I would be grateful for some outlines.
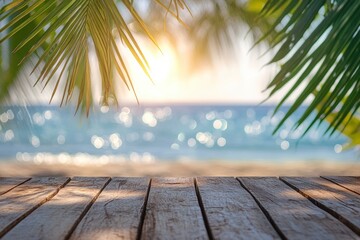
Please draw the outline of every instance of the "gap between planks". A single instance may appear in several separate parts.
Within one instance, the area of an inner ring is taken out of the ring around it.
[[[340,177],[334,176],[320,176],[320,177],[329,181],[346,189],[350,191],[359,195],[360,195],[360,177],[350,176],[344,176]]]
[[[201,193],[200,192],[198,183],[196,178],[192,178],[193,184],[193,188],[195,192],[196,198],[201,211],[201,213],[204,223],[209,239],[214,239],[207,215],[204,205]],[[275,229],[282,239],[286,239],[286,237],[281,231],[267,210],[245,185],[242,182],[239,178],[235,178],[239,183],[239,187],[245,189],[252,197],[274,229]],[[148,201],[152,184],[152,179],[150,178],[146,193],[145,199],[141,211],[140,221],[137,230],[136,239],[141,239],[143,232],[144,222],[146,218]],[[72,228],[70,232],[65,239],[70,238],[72,234],[75,230],[78,225],[96,201],[101,193],[112,180],[113,179],[109,178],[108,182],[104,185],[99,193],[95,197],[82,213]],[[51,200],[63,187],[69,183],[71,179],[68,179],[62,186],[58,187],[57,191],[52,195],[48,196],[45,200],[36,206],[30,211],[26,212],[21,219],[17,221],[13,227],[29,215],[35,210],[40,207],[45,203]],[[289,186],[294,190],[298,192],[309,200],[318,207],[323,210],[324,210],[332,215],[331,213],[319,205],[317,201],[312,199],[305,195],[301,192],[290,185],[281,177],[279,180]],[[347,188],[339,184],[335,183],[324,177],[325,181],[328,181],[341,187],[348,190]],[[29,179],[11,188],[8,192],[12,190],[30,180]],[[336,218],[342,222],[342,220],[338,217]],[[8,231],[12,229],[12,227],[7,230]],[[191,178],[187,178],[190,180]]]
[[[7,218],[3,218],[3,224],[5,224],[1,230],[0,228],[0,238],[1,238],[8,232],[13,228],[20,222],[28,216],[34,211],[45,203],[51,200],[60,190],[62,188],[69,182],[70,182],[70,178],[54,178],[59,181],[57,184],[53,183],[55,189],[51,190],[52,185],[47,185],[48,188],[50,188],[46,190],[49,191],[44,197],[45,198],[39,199],[40,200],[34,202],[32,206],[31,205],[24,209],[23,210],[24,212],[18,214],[18,216],[14,215],[12,216],[8,216],[8,220],[5,219]],[[30,184],[33,181],[39,181],[38,185],[41,184],[42,179],[50,179],[48,178],[33,178],[28,180],[25,184],[18,185],[14,188],[5,195],[1,195],[6,197],[10,195],[15,191],[19,190],[19,188],[26,186],[26,184]],[[3,199],[1,200],[5,202],[6,202],[7,198]],[[26,189],[22,190],[25,191]]]
[[[286,177],[280,177],[280,180],[303,196],[316,206],[333,216],[359,236],[360,236],[360,222],[358,218],[360,211],[360,199],[358,195],[352,191],[350,191],[346,188],[327,179],[323,178]],[[340,196],[334,196],[331,200],[329,195],[328,199],[323,199],[317,195],[319,191],[323,191],[323,194],[328,193],[326,194],[330,195],[334,194],[328,188],[337,188],[336,194],[340,194]],[[316,186],[318,187],[315,193],[312,188]],[[348,208],[352,210],[350,212]],[[345,207],[343,206],[345,203]],[[353,207],[351,208],[351,204]]]
[[[253,178],[246,177],[242,178],[239,178],[244,187],[246,187],[263,207],[269,215],[275,224],[283,234],[283,238],[297,239],[310,238],[333,239],[358,239],[356,233],[340,222],[330,214],[312,203],[306,198],[282,181],[274,177],[259,177]]]
[[[114,177],[101,193],[98,198],[81,221],[69,239],[113,239],[117,238],[124,239],[136,239],[140,237],[139,232],[139,226],[141,226],[141,218],[144,213],[144,209],[146,203],[145,199],[149,188],[149,178],[120,178]]]
[[[30,178],[16,178],[0,177],[0,196],[10,191],[18,186],[19,186],[32,179]]]
[[[196,180],[203,207],[214,239],[252,239],[256,240],[269,239],[278,239],[280,238],[278,234],[274,229],[251,195],[240,185],[239,181],[232,177],[197,177]]]
[[[76,213],[76,217],[69,221],[75,221],[70,224],[70,225],[66,227],[65,231],[57,232],[56,239],[72,239],[75,231],[80,230],[76,228],[78,228],[80,223],[84,218],[84,217],[88,215],[89,210],[91,209],[93,205],[99,198],[99,196],[102,196],[102,193],[107,187],[110,183],[115,184],[115,183],[119,183],[124,181],[124,183],[121,183],[121,188],[127,184],[127,182],[137,182],[137,179],[140,180],[140,178],[105,178],[103,184],[99,185],[99,189],[90,199],[90,201],[86,202],[83,203],[84,209],[83,208],[80,212],[79,210],[78,216]],[[142,209],[140,211],[140,216],[139,220],[136,225],[136,230],[134,236],[135,237],[130,239],[139,239],[141,236],[141,229],[143,220],[145,216],[146,207],[147,203],[146,196],[147,198],[150,188],[150,180],[149,178],[147,182],[145,185],[145,192],[144,190],[145,200],[141,201],[141,205],[139,205],[138,209]],[[59,192],[57,192],[53,198],[49,199],[53,201],[53,199],[57,198],[55,197],[61,195],[61,197],[57,200],[62,202],[65,198],[64,197],[74,191],[75,190],[71,188],[81,187],[81,182],[80,184],[75,181],[79,180],[83,182],[86,181],[86,178],[80,178],[78,179],[76,177],[68,181],[71,183],[67,183],[64,189]],[[5,239],[7,235],[10,238],[16,236],[18,236],[22,234],[19,230],[24,228],[29,227],[29,220],[28,223],[24,225],[22,224],[22,220],[15,225],[15,233],[14,231],[6,232],[10,234],[10,235],[5,234]],[[38,217],[43,214],[50,209],[46,210],[41,206],[46,206],[46,201],[45,203],[39,206],[34,210],[36,214],[37,213],[36,209],[40,210],[41,213],[37,214]],[[75,182],[73,185],[70,189],[67,189],[67,185],[68,187],[74,180]],[[76,234],[75,238],[81,237],[85,237],[81,235],[83,234]],[[23,218],[30,220],[26,217],[30,216],[28,215]],[[47,225],[47,229],[50,226],[46,224],[46,222],[43,223]],[[52,208],[50,203],[48,207]],[[22,226],[18,229],[16,229],[18,226]],[[133,189],[128,188],[131,192]],[[46,228],[42,229],[47,232]],[[39,226],[42,228],[46,225],[42,225],[44,226]],[[120,187],[115,189],[120,190]],[[96,188],[94,188],[94,191],[96,191]],[[142,180],[145,182],[146,179]],[[35,232],[37,231],[35,228]],[[46,237],[46,234],[45,236],[42,237]],[[120,195],[122,195],[121,192]],[[100,205],[102,205],[101,202]],[[70,212],[72,211],[71,209]]]
[[[282,240],[288,239],[287,238],[284,234],[280,229],[273,219],[270,214],[266,209],[254,195],[243,183],[237,176],[236,179],[239,183],[243,189],[244,189],[250,194],[261,210],[276,232],[277,232]]]
[[[152,183],[152,178],[150,178],[146,194],[145,199],[143,206],[142,212],[141,213],[140,220],[137,232],[136,240],[140,240],[142,235],[142,231],[146,214],[146,210],[149,197],[151,185]]]
[[[199,206],[201,211],[205,226],[209,239],[212,240],[214,239],[214,237],[212,233],[210,225],[207,217],[205,209],[200,192],[198,185],[197,180],[198,179],[194,178],[194,185],[196,194],[198,201]]]
[[[66,240],[70,239],[71,235],[72,235],[76,228],[84,217],[88,212],[91,207],[95,202],[98,198],[99,196],[106,187],[110,182],[112,180],[109,176],[109,178],[105,183],[98,193],[93,197],[91,201],[86,207],[74,224],[72,228],[70,230],[68,234],[66,235],[65,240]]]
[[[187,239],[191,238],[202,239],[209,239],[209,238],[196,194],[194,178],[153,178],[146,210],[141,239],[162,239],[176,236],[179,239]]]

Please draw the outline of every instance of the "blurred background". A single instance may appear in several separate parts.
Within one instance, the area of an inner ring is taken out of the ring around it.
[[[71,66],[76,66],[75,53],[64,47],[65,53],[49,66],[51,51],[60,51],[55,44],[63,26],[56,29],[54,34],[47,39],[33,54],[28,56],[28,52],[46,33],[51,26],[47,25],[42,28],[45,33],[33,36],[25,45],[24,39],[29,38],[26,31],[34,33],[42,21],[35,19],[36,11],[29,18],[24,17],[9,27],[8,23],[21,14],[21,8],[4,18],[9,1],[2,2],[1,59],[0,153],[0,175],[46,175],[53,174],[72,175],[239,175],[318,174],[323,173],[350,174],[359,170],[359,145],[350,143],[355,140],[340,131],[325,135],[330,124],[326,121],[309,128],[317,112],[307,113],[308,106],[315,100],[310,93],[290,116],[286,115],[309,83],[306,79],[284,100],[292,85],[287,84],[272,93],[268,86],[281,70],[283,62],[270,63],[281,47],[272,45],[270,40],[257,41],[263,36],[276,39],[271,32],[281,31],[272,27],[281,14],[276,12],[272,15],[260,15],[266,1],[262,0],[236,1],[178,1],[134,1],[130,8],[124,0],[115,3],[128,28],[127,36],[134,37],[142,52],[132,49],[124,36],[117,37],[112,44],[118,48],[126,65],[111,76],[111,84],[104,82],[104,71],[96,41],[85,40],[86,46],[88,75],[75,78],[89,79],[88,83],[73,81],[74,88],[70,91],[68,78],[73,74]],[[13,30],[27,19],[35,21],[10,36]],[[324,7],[319,9],[315,25],[320,23]],[[61,58],[68,52],[72,63],[62,62]],[[155,44],[144,29],[143,23],[154,38]],[[120,72],[129,73],[130,78],[126,81]],[[138,59],[143,54],[149,67]],[[305,112],[309,117],[297,124]],[[133,7],[141,20],[140,22],[131,11]],[[82,90],[91,87],[88,96]],[[39,17],[48,9],[45,5]],[[103,91],[111,88],[110,95]],[[16,49],[22,43],[25,47]]]

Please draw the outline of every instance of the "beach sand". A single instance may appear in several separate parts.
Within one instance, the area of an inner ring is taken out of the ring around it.
[[[0,177],[27,176],[129,176],[149,176],[153,177],[158,176],[182,176],[186,177],[193,176],[308,176],[331,175],[359,175],[360,171],[360,162],[345,162],[341,163],[333,161],[291,161],[271,162],[267,161],[261,162],[244,162],[210,161],[206,162],[192,161],[177,161],[173,162],[157,161],[151,163],[137,162],[128,162],[105,164],[69,164],[51,163],[53,164],[44,163],[38,164],[26,162],[12,161],[2,161],[0,164]]]

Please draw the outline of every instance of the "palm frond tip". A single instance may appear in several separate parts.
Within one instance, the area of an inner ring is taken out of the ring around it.
[[[344,126],[344,121],[350,121],[354,115],[358,113],[360,102],[360,19],[358,15],[360,8],[360,2],[351,0],[337,1],[328,1],[324,0],[314,1],[283,1],[269,0],[263,10],[262,14],[272,14],[280,8],[284,9],[271,29],[272,32],[276,30],[275,36],[270,43],[272,47],[279,47],[271,62],[281,63],[280,69],[268,86],[270,97],[286,85],[290,85],[290,89],[277,106],[277,111],[290,96],[295,94],[295,90],[302,90],[291,107],[275,130],[275,133],[282,125],[299,107],[308,97],[313,96],[313,100],[297,123],[297,127],[307,119],[312,117],[309,115],[317,109],[317,113],[307,128],[306,132],[317,122],[323,122],[330,115],[332,116],[328,130],[332,135],[337,129],[342,130]],[[301,83],[307,82],[305,87],[301,89]],[[262,40],[266,39],[266,33]]]
[[[41,67],[41,72],[36,82],[43,82],[46,87],[50,81],[55,81],[53,93],[50,102],[60,86],[64,86],[61,105],[68,103],[73,95],[75,87],[78,86],[79,92],[77,103],[77,110],[81,105],[88,114],[92,101],[90,72],[92,67],[89,62],[89,48],[93,46],[98,62],[101,78],[103,104],[108,104],[108,99],[116,97],[113,74],[116,72],[128,88],[134,90],[131,77],[128,71],[128,67],[123,54],[116,44],[119,37],[123,43],[150,79],[148,64],[141,49],[123,16],[119,11],[118,7],[114,1],[92,0],[71,0],[67,1],[47,0],[30,1],[22,0],[14,0],[2,7],[0,11],[0,21],[9,20],[0,30],[4,36],[0,39],[0,43],[10,39],[32,23],[37,23],[13,51],[17,52],[26,49],[26,53],[22,54],[21,62],[33,55],[39,55],[35,68]],[[131,0],[123,0],[121,3],[133,20],[138,23],[142,30],[155,45],[156,41],[150,33],[146,25],[133,6]],[[184,1],[176,0],[176,8],[184,8]],[[60,84],[63,75],[67,77],[65,84]],[[55,80],[55,73],[60,73]],[[169,7],[168,11],[175,15]]]

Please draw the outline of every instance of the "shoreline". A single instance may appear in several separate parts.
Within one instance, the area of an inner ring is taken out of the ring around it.
[[[31,176],[108,176],[138,177],[141,176],[155,177],[157,176],[162,177],[166,176],[171,177],[218,176],[308,176],[331,175],[358,175],[360,170],[360,162],[338,162],[326,160],[322,161],[285,161],[277,162],[261,161],[251,162],[247,161],[237,162],[216,160],[218,161],[209,161],[205,162],[192,160],[186,161],[172,161],[136,162],[125,161],[125,162],[101,164],[95,163],[91,164],[55,163],[46,163],[36,164],[31,162],[9,161],[0,161],[0,177]]]

